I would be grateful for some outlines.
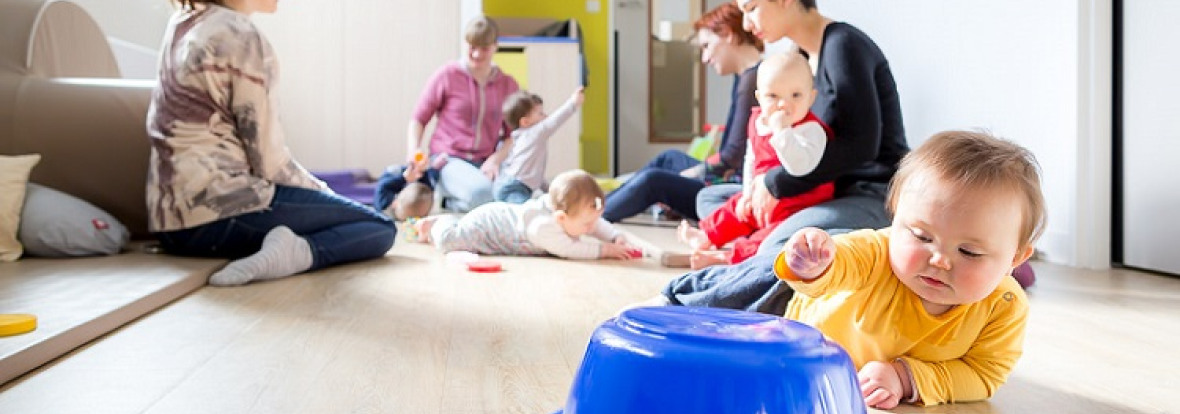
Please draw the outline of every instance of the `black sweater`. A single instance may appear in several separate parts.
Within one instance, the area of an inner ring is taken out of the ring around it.
[[[759,63],[734,76],[734,81],[731,91],[731,103],[727,117],[724,134],[719,147],[719,155],[723,169],[738,170],[742,167],[748,139],[748,127],[752,108],[758,106],[755,94],[757,73]]]
[[[899,161],[909,150],[905,136],[897,88],[887,61],[878,47],[865,33],[847,23],[833,22],[825,28],[815,81],[818,94],[811,110],[831,128],[835,136],[828,144],[819,165],[810,173],[801,177],[790,176],[781,166],[766,174],[765,182],[772,195],[779,198],[793,196],[809,190],[820,184],[835,181],[837,197],[850,185],[860,181],[887,183],[896,171]]]

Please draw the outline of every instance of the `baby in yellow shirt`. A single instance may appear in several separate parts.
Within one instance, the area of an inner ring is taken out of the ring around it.
[[[989,398],[1005,380],[1020,356],[1028,312],[1027,296],[1009,273],[1033,254],[1033,245],[1045,227],[1045,211],[1037,162],[1029,151],[1013,143],[978,132],[950,131],[937,134],[904,158],[892,182],[887,206],[893,215],[892,227],[831,236],[817,228],[805,228],[793,235],[775,261],[774,272],[796,291],[784,317],[810,324],[845,348],[858,368],[862,393],[868,406],[887,410],[905,402],[929,405]]]

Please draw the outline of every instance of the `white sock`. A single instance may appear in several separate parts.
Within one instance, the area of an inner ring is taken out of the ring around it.
[[[278,226],[267,233],[259,251],[252,255],[231,262],[210,277],[209,284],[223,286],[241,285],[254,281],[275,279],[290,276],[305,271],[311,267],[313,259],[309,243],[286,226]]]

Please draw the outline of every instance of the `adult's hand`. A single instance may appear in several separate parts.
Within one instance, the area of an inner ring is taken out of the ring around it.
[[[755,218],[752,207],[752,197],[744,192],[741,192],[735,206],[735,212],[738,217],[747,220],[752,220]]]
[[[427,167],[427,161],[424,157],[422,160],[412,160],[408,163],[403,175],[407,183],[417,182],[424,174]]]
[[[774,211],[774,207],[778,200],[770,192],[765,183],[765,175],[753,176],[753,187],[750,196],[750,202],[753,216],[756,223],[760,226],[765,226],[771,222],[772,216]]]

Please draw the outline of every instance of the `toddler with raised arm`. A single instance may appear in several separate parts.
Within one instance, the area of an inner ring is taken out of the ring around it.
[[[503,106],[503,114],[505,121],[513,130],[511,134],[513,141],[511,148],[501,167],[500,174],[493,186],[494,200],[520,204],[530,199],[533,191],[540,189],[544,183],[549,140],[559,127],[574,115],[584,100],[583,88],[579,88],[551,115],[544,113],[542,97],[524,90],[518,91],[507,98]]]

